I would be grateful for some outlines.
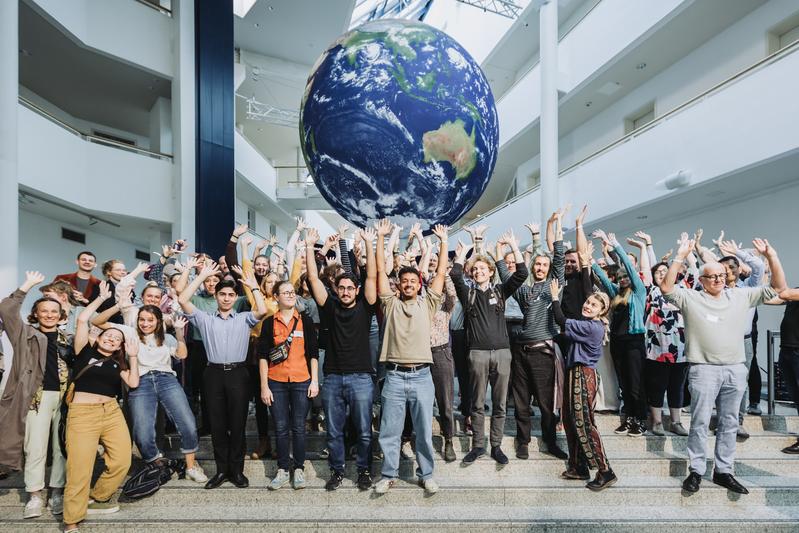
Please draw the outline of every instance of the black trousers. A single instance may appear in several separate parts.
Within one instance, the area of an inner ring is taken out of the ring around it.
[[[246,365],[229,370],[207,367],[204,374],[204,392],[209,410],[214,457],[218,472],[224,472],[230,475],[243,472],[243,466],[245,450],[245,429],[250,393],[250,381],[249,372]]]
[[[755,331],[753,331],[752,336],[753,357],[748,378],[748,385],[749,405],[758,405],[761,400],[762,378],[760,369],[757,358],[757,335]]]
[[[535,348],[531,345],[517,345],[513,351],[511,386],[515,405],[515,417],[517,429],[516,439],[519,444],[528,444],[531,439],[531,421],[532,411],[530,404],[532,396],[536,398],[541,414],[542,439],[548,445],[555,445],[557,418],[554,413],[555,356],[553,350],[545,345]]]
[[[457,376],[460,394],[460,399],[459,410],[464,417],[470,416],[472,403],[471,394],[471,386],[469,374],[469,367],[468,360],[469,348],[465,329],[459,330],[451,330],[452,343],[451,344],[453,360]]]
[[[643,379],[643,367],[646,356],[644,334],[628,334],[626,335],[610,335],[610,349],[615,369],[621,386],[624,405],[624,411],[627,417],[645,421],[647,417],[647,404]]]
[[[197,341],[191,340],[188,346],[187,369],[186,375],[187,377],[187,382],[184,387],[188,397],[193,402],[199,402],[201,418],[201,422],[198,426],[198,430],[205,431],[209,431],[210,425],[208,408],[206,400],[206,396],[203,390],[203,376],[208,363],[206,351],[203,341]]]
[[[438,406],[439,414],[439,422],[442,434],[445,439],[451,439],[454,435],[454,419],[453,414],[454,390],[454,367],[453,358],[449,344],[432,348],[433,365],[431,371],[434,386],[436,402]]]
[[[255,354],[257,339],[251,338],[248,354],[248,370],[250,377],[250,399],[254,400],[255,408],[255,415],[258,434],[260,438],[266,438],[269,434],[269,409],[261,399],[261,380],[259,368],[259,360]]]

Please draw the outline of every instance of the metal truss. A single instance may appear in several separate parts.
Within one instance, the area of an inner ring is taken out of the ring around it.
[[[299,111],[278,108],[269,104],[264,103],[257,101],[254,97],[248,98],[241,95],[237,94],[240,98],[244,99],[247,105],[246,118],[252,120],[256,120],[278,125],[290,127],[297,127],[299,123]]]
[[[518,18],[523,9],[522,7],[509,0],[457,0],[458,2],[476,7],[481,9],[485,12],[490,12],[507,18],[514,19]]]

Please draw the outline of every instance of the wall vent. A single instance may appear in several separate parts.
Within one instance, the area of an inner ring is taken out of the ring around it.
[[[149,262],[150,260],[150,255],[148,252],[139,250],[135,250],[135,258],[140,261]]]
[[[83,233],[62,227],[61,230],[61,235],[62,239],[68,240],[82,244],[86,244],[86,235]]]

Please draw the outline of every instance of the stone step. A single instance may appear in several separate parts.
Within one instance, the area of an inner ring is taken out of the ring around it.
[[[617,452],[636,451],[665,452],[685,452],[687,444],[687,437],[670,434],[662,436],[647,434],[641,437],[631,437],[624,435],[618,435],[611,433],[601,435],[606,452],[611,455]],[[772,432],[761,432],[737,443],[736,450],[750,452],[779,450],[796,442],[796,436]],[[315,457],[327,446],[325,433],[306,433],[306,452],[309,457]],[[472,448],[472,437],[461,435],[454,438],[453,443],[456,453],[466,453]],[[181,447],[179,436],[167,434],[163,451],[178,456]],[[197,457],[212,458],[213,448],[210,437],[201,437]],[[529,452],[546,451],[547,448],[540,436],[540,432],[536,432],[529,444]],[[511,454],[515,449],[515,436],[504,435],[501,445],[506,454]],[[248,434],[246,449],[250,452],[256,449],[258,444],[258,436]],[[443,437],[433,436],[433,443],[436,450],[441,451],[443,447]],[[557,440],[562,449],[568,449],[564,433],[558,433]],[[711,435],[708,439],[707,446],[708,453],[712,453],[715,445],[715,437]],[[378,446],[377,434],[373,439],[373,445]],[[273,451],[276,447],[274,436],[272,436]],[[484,445],[489,446],[487,438]]]
[[[499,530],[506,531],[522,531],[539,530],[562,532],[587,531],[638,532],[672,532],[678,528],[683,531],[734,532],[766,531],[780,533],[796,532],[799,519],[799,509],[795,507],[774,507],[762,505],[679,506],[659,505],[630,506],[620,502],[615,505],[561,505],[544,507],[525,505],[488,507],[463,503],[454,506],[382,505],[366,509],[334,505],[320,510],[319,506],[278,505],[210,506],[197,505],[184,507],[167,506],[131,507],[125,506],[116,514],[89,517],[81,526],[81,532],[124,532],[159,531],[173,533],[192,533],[198,531],[221,531],[233,528],[238,532],[275,531],[285,532],[304,531],[374,531],[407,532],[436,530],[450,532]],[[58,522],[50,516],[24,521],[17,517],[3,516],[0,522],[0,532],[30,531],[53,533],[60,531]],[[429,498],[434,502],[442,493]]]

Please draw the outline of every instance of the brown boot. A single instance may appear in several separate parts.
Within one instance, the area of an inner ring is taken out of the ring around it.
[[[267,437],[261,436],[257,447],[255,451],[251,455],[251,459],[255,460],[262,459],[267,459],[271,458],[272,454],[272,448],[271,441],[267,435]]]

